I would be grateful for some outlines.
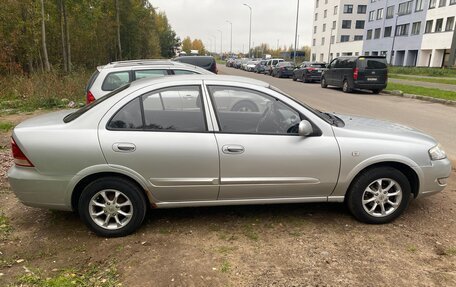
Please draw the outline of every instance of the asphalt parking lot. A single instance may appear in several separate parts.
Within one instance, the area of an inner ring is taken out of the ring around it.
[[[368,92],[359,91],[349,94],[343,93],[340,89],[332,88],[325,89],[321,88],[319,83],[310,83],[294,82],[290,79],[286,78],[274,78],[268,75],[258,74],[218,65],[219,73],[233,75],[249,77],[265,81],[289,94],[298,100],[303,102],[313,107],[324,111],[382,119],[399,123],[421,130],[437,139],[443,146],[451,159],[456,163],[456,107],[435,103],[383,94],[375,95]]]

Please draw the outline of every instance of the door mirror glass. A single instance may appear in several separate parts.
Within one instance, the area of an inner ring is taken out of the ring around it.
[[[301,136],[305,137],[311,135],[313,132],[313,128],[310,122],[306,120],[303,120],[299,123],[298,134]]]

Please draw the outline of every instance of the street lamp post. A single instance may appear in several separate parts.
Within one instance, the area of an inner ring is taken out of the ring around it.
[[[392,65],[394,48],[396,35],[397,27],[397,25],[398,19],[400,15],[398,14],[396,14],[396,16],[394,30],[392,31],[393,35],[392,45],[390,55],[390,60],[389,64]]]
[[[329,44],[328,56],[328,60],[327,62],[329,63],[331,59],[331,48],[332,42],[333,30],[335,30],[334,27],[331,27],[330,33]]]
[[[210,37],[214,39],[214,43],[213,41],[214,45],[213,46],[214,50],[213,48],[213,53],[216,53],[216,36],[212,35]]]
[[[227,20],[225,21],[230,24],[231,28],[230,33],[230,57],[232,53],[232,33],[233,29],[232,31],[233,26],[232,22],[231,22]]]
[[[243,3],[245,4],[242,4],[250,9],[250,20],[249,37],[249,58],[251,58],[251,51],[250,53],[251,47],[251,36],[252,20],[252,7],[247,4]]]
[[[223,50],[223,43],[222,45],[223,41],[222,43],[223,34],[221,30],[216,30],[221,33],[219,34],[221,35],[220,38],[220,58],[222,58]]]
[[[297,0],[297,8],[296,21],[295,38],[294,56],[294,63],[296,66],[296,59],[297,43],[298,28],[299,12],[299,2],[301,1]]]

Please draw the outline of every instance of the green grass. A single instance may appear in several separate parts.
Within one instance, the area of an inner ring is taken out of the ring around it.
[[[406,94],[410,94],[426,96],[430,97],[443,99],[450,100],[456,100],[456,92],[446,91],[434,88],[427,88],[416,86],[407,85],[394,83],[389,82],[387,87],[386,90],[390,91],[397,90],[401,91]]]
[[[50,109],[65,108],[70,101],[80,104],[85,104],[85,99],[84,88],[90,76],[90,72],[84,70],[80,71],[76,71],[68,75],[62,75],[55,73],[36,73],[28,76],[22,75],[10,75],[0,77],[0,114],[10,114],[22,112],[30,112],[39,109]]]
[[[14,124],[10,122],[1,122],[0,120],[0,132],[7,132],[13,129],[14,128]]]
[[[391,74],[412,75],[428,76],[433,77],[456,77],[456,69],[454,68],[440,68],[418,67],[396,67],[392,66],[388,68],[388,69]]]
[[[389,78],[408,80],[420,82],[439,83],[443,84],[456,85],[456,79],[452,79],[432,78],[423,78],[410,76],[406,76],[394,74],[389,74]]]
[[[11,232],[12,228],[7,217],[1,212],[0,213],[0,239],[5,239],[8,235]]]
[[[229,262],[225,259],[222,263],[220,269],[221,272],[224,273],[228,273],[230,271],[231,267]]]
[[[16,283],[9,286],[21,286],[26,287],[30,286],[37,287],[90,287],[110,287],[119,286],[117,270],[112,266],[107,267],[109,268],[94,267],[84,271],[78,271],[71,269],[61,271],[51,276],[45,276],[38,270],[32,272],[21,276],[17,279]]]

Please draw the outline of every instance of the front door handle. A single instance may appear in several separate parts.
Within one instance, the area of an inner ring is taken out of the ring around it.
[[[115,152],[132,152],[136,150],[136,146],[134,144],[130,143],[114,143],[112,147]]]
[[[239,145],[224,145],[222,148],[222,152],[226,154],[240,154],[244,152],[245,150],[243,146]]]

